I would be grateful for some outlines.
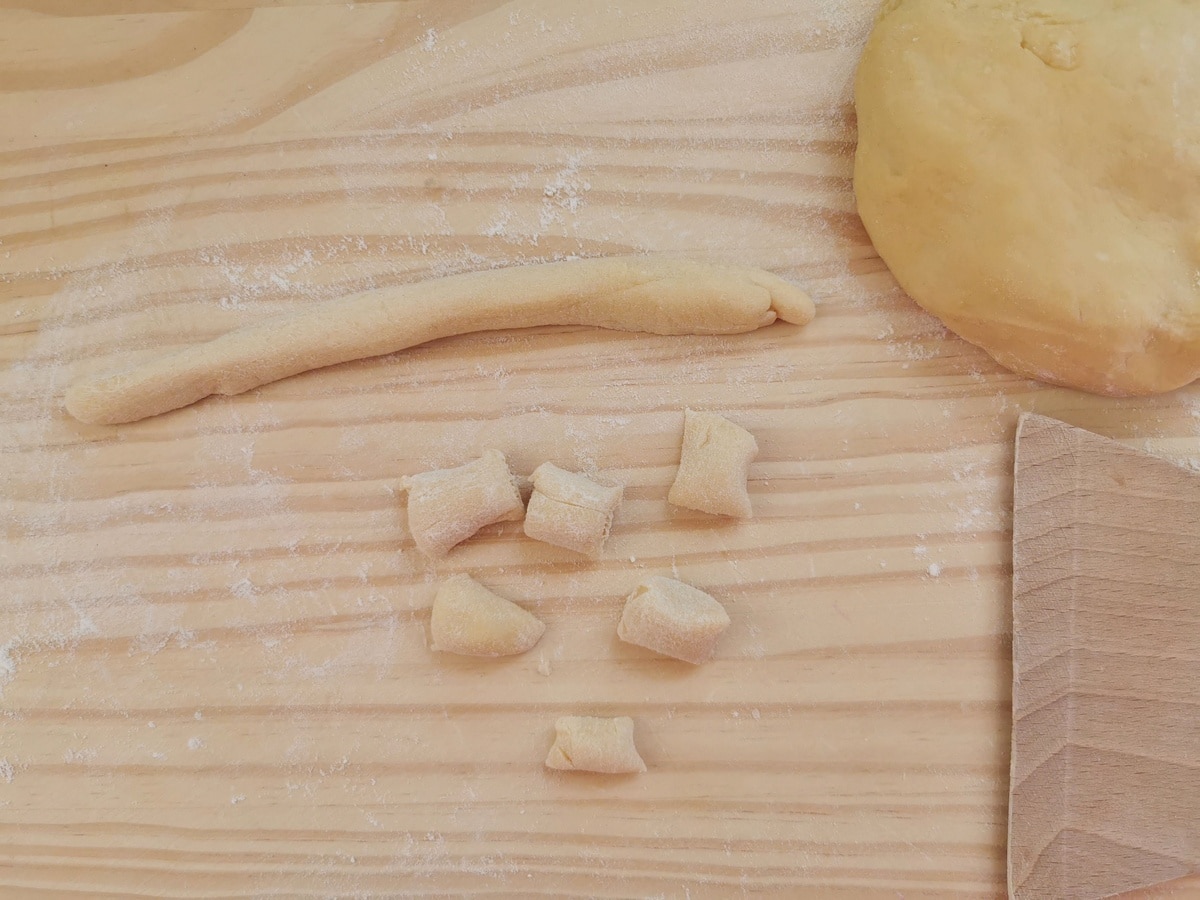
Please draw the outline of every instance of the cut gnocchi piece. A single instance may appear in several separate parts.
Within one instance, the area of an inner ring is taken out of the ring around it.
[[[730,618],[721,604],[710,595],[682,582],[660,576],[651,576],[638,585],[627,599],[617,630],[620,640],[693,664],[699,664],[711,659],[718,639],[730,624]]]
[[[418,550],[431,557],[439,557],[486,526],[497,522],[518,520],[524,515],[524,507],[517,481],[509,469],[504,454],[497,450],[487,450],[480,458],[462,466],[423,473],[405,478],[401,483],[408,492],[407,504],[409,527]]]
[[[622,488],[602,485],[579,474],[564,470],[550,463],[543,463],[532,474],[533,489],[524,523],[525,534],[533,539],[591,556],[598,556],[610,532],[614,515],[622,495]]]
[[[758,452],[757,442],[752,434],[722,417],[712,413],[685,410],[684,434],[679,469],[667,498],[671,504],[713,514],[747,519],[753,514],[747,488],[748,468]]]
[[[597,717],[567,716],[557,719],[555,740],[545,761],[545,766],[552,769],[570,771],[583,771],[608,774],[641,773],[646,771],[646,766],[637,750],[634,740],[634,723],[630,717],[601,718]]]
[[[468,575],[460,574],[448,578],[439,588],[432,607],[431,620],[432,650],[472,656],[493,657],[521,654],[532,648],[544,634],[545,624],[520,606],[493,593]]]

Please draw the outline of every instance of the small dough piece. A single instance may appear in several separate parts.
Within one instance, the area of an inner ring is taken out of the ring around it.
[[[730,624],[730,618],[721,604],[708,594],[682,582],[660,576],[653,576],[640,583],[627,599],[617,631],[622,640],[692,664],[699,664],[711,659],[717,640]]]
[[[517,481],[509,470],[504,454],[497,450],[488,450],[478,459],[462,466],[423,473],[402,479],[402,487],[408,491],[407,509],[410,531],[419,550],[430,557],[440,557],[487,525],[502,521],[518,521],[525,512]]]
[[[213,394],[234,395],[312,369],[403,350],[436,339],[477,331],[556,325],[581,325],[667,335],[744,333],[780,320],[804,326],[816,315],[813,301],[804,291],[781,278],[757,268],[716,265],[686,260],[615,256],[491,270],[390,287],[331,300],[294,314],[242,329],[132,367],[80,379],[66,391],[65,406],[74,418],[90,424],[115,424],[134,421],[186,406]]]
[[[584,771],[608,774],[641,773],[646,771],[646,767],[635,746],[633,720],[628,717],[603,718],[595,717],[565,716],[556,721],[556,738],[545,761],[545,766],[552,769],[570,771]]]
[[[597,483],[579,474],[564,470],[550,463],[543,463],[532,474],[533,489],[524,523],[525,534],[531,538],[591,556],[598,556],[610,532],[614,514],[623,492],[621,487],[611,487]]]
[[[444,581],[436,594],[431,615],[432,650],[472,656],[487,657],[509,656],[526,652],[540,640],[545,630],[544,623],[516,604],[493,593],[468,575],[458,574]]]
[[[748,468],[758,452],[757,442],[749,432],[716,414],[686,410],[683,444],[678,472],[668,495],[669,502],[675,505],[717,515],[745,518],[753,516],[747,489]]]

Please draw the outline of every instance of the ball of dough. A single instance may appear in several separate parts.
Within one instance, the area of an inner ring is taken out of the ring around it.
[[[1200,376],[1200,2],[1177,0],[888,0],[865,49],[856,84],[859,138],[854,177],[860,215],[879,253],[906,292],[958,334],[988,351],[997,361],[1025,375],[1109,395],[1149,394],[1174,389]]]

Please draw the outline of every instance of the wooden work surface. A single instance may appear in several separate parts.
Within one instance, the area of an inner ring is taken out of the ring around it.
[[[1033,409],[1200,467],[1200,390],[1123,403],[1040,386],[1004,372],[907,301],[874,253],[853,210],[851,78],[876,0],[747,2],[279,2],[251,10],[243,0],[0,0],[0,527],[4,528],[0,630],[0,895],[16,897],[643,896],[993,897],[1003,892],[1010,709],[1010,529],[1012,440],[1019,412]],[[350,291],[488,266],[634,251],[757,264],[807,285],[821,302],[817,322],[731,338],[663,338],[576,329],[474,335],[308,375],[122,428],[82,427],[60,410],[69,379]],[[496,446],[524,473],[543,461],[606,474],[629,485],[608,554],[594,565],[521,538],[517,527],[492,528],[433,569],[412,550],[397,489],[401,475],[460,462]],[[724,411],[759,437],[751,522],[729,525],[666,505],[685,406]],[[623,595],[641,575],[673,572],[719,597],[734,619],[714,662],[693,670],[620,644],[613,633]],[[495,663],[437,658],[427,650],[428,607],[439,575],[468,570],[502,593],[526,599],[550,627],[527,656]],[[630,779],[564,775],[541,768],[558,714],[632,714],[650,772]]]

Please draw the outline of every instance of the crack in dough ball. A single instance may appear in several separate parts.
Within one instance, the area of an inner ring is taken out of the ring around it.
[[[854,177],[859,213],[876,248],[906,292],[950,328],[1020,374],[1103,394],[1136,395],[1163,392],[1188,384],[1200,374],[1200,3],[1182,0],[888,0],[866,47],[855,83],[859,138]]]

